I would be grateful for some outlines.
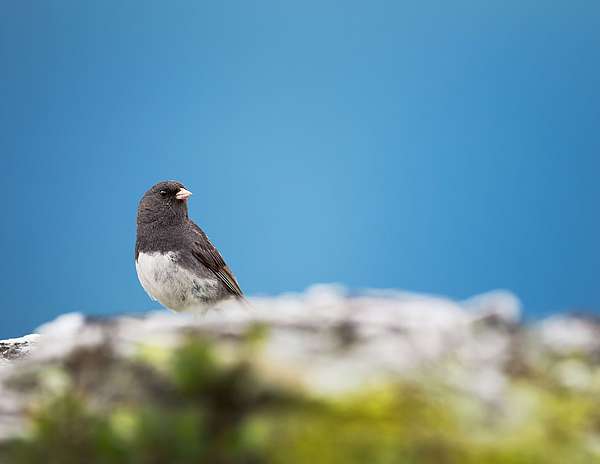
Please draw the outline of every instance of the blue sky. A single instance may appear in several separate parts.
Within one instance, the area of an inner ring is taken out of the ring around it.
[[[520,296],[530,317],[568,309],[600,310],[599,264],[600,72],[600,4],[595,1],[550,2],[524,1],[481,2],[317,1],[292,2],[86,1],[2,2],[0,18],[0,144],[3,197],[0,337],[16,336],[65,311],[105,314],[155,308],[137,282],[133,260],[136,206],[141,194],[157,180],[179,179],[192,191],[191,215],[210,235],[250,295],[302,290],[313,282],[340,282],[352,288],[401,288],[462,298],[495,288],[508,288]]]

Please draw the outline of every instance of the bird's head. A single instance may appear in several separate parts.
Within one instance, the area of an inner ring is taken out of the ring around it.
[[[147,191],[143,196],[139,204],[137,220],[138,224],[143,223],[157,223],[166,225],[177,224],[187,219],[188,215],[187,200],[192,194],[179,181],[164,181],[156,184]]]

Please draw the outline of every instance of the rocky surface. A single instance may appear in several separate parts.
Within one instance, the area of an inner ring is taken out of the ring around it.
[[[76,389],[92,407],[106,410],[144,398],[154,402],[162,384],[136,362],[141,359],[160,372],[170,353],[187,340],[209,340],[218,358],[226,364],[242,359],[272,385],[318,398],[339,398],[397,383],[417,385],[457,404],[456,409],[461,411],[466,400],[479,416],[490,414],[511,424],[535,419],[539,406],[527,395],[561,395],[565,392],[593,397],[600,393],[600,326],[593,318],[557,316],[529,325],[520,324],[521,307],[518,298],[507,292],[493,292],[461,302],[435,297],[398,292],[367,292],[358,296],[348,296],[342,288],[331,286],[316,286],[304,293],[271,298],[254,298],[250,307],[231,304],[202,315],[181,315],[160,311],[139,316],[125,316],[108,319],[87,318],[79,314],[67,314],[39,328],[39,334],[0,342],[0,357],[4,360],[0,372],[0,438],[18,437],[27,429],[32,408],[44,398]],[[585,439],[592,453],[600,450],[598,431],[585,429]],[[259,339],[256,345],[247,340]]]
[[[0,362],[4,362],[21,358],[27,355],[38,340],[39,336],[38,334],[31,334],[23,337],[3,340],[0,340]]]

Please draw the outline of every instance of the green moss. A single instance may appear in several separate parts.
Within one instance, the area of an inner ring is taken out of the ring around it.
[[[6,462],[23,463],[43,462],[49,464],[78,464],[82,462],[82,456],[87,456],[87,462],[91,464],[126,462],[127,450],[120,438],[113,430],[104,415],[92,413],[86,409],[81,398],[74,393],[53,399],[32,415],[33,426],[29,437],[10,443],[5,452],[12,458]]]
[[[510,387],[509,402],[502,412],[494,413],[494,407],[444,387],[436,380],[387,385],[380,388],[331,398],[315,397],[267,380],[253,367],[252,354],[260,334],[259,330],[247,337],[250,348],[224,361],[208,339],[191,339],[166,356],[160,355],[161,368],[157,370],[152,355],[126,361],[128,389],[120,380],[118,392],[106,391],[107,381],[100,393],[89,386],[90,382],[64,382],[70,386],[56,390],[41,389],[27,435],[4,444],[1,450],[3,462],[14,464],[190,464],[194,463],[225,464],[279,463],[284,464],[398,464],[571,464],[600,462],[597,443],[600,430],[600,402],[596,395],[569,392],[539,378],[533,383],[516,379]],[[62,373],[67,377],[86,377],[83,366],[67,362]],[[125,369],[112,366],[107,372],[121,372]],[[123,363],[116,358],[111,363]]]

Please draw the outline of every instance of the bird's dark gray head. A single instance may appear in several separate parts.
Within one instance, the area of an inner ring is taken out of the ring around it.
[[[192,194],[179,181],[164,181],[158,183],[152,187],[143,195],[138,208],[137,222],[138,226],[144,224],[169,225],[174,225],[184,222],[188,217],[187,198]]]

